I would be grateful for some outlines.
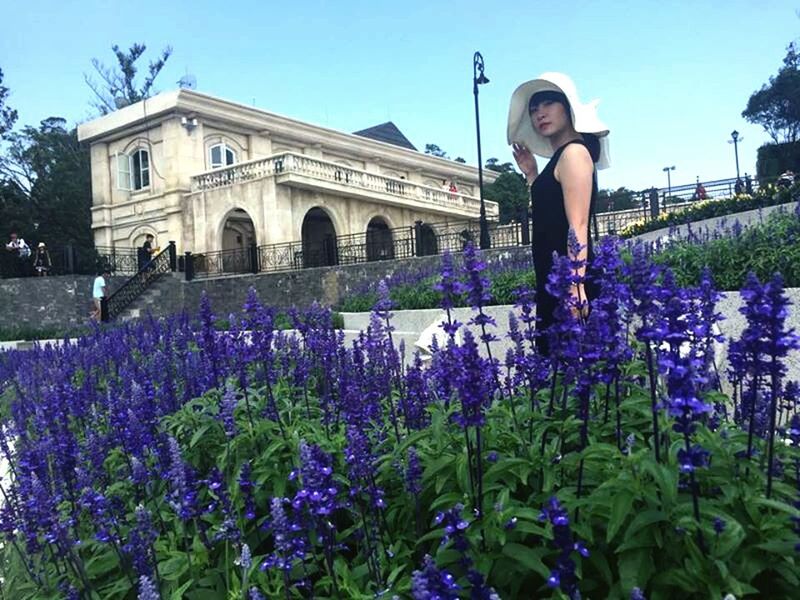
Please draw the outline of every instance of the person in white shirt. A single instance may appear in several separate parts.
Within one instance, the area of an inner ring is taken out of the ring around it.
[[[25,275],[25,268],[24,268],[31,253],[30,248],[23,238],[19,237],[16,232],[11,232],[10,237],[10,241],[5,246],[7,251],[14,254],[15,270],[15,275],[21,277]]]
[[[101,307],[102,299],[107,297],[107,278],[110,277],[110,270],[106,267],[102,274],[97,276],[94,280],[93,285],[93,309],[91,313],[91,318],[97,321],[101,321]]]

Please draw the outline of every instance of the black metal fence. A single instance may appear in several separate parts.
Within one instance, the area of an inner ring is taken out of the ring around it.
[[[418,221],[412,226],[371,230],[356,234],[241,248],[194,254],[187,252],[178,262],[178,269],[185,272],[186,280],[247,273],[288,271],[314,267],[340,265],[435,255],[445,252],[461,252],[469,241],[477,244],[480,238],[479,220],[451,220],[431,223]],[[636,192],[624,191],[627,210],[603,211],[603,206],[598,206],[592,225],[592,234],[599,236],[618,233],[629,225],[656,217],[660,212],[681,210],[697,200],[697,188],[695,184]],[[49,274],[97,274],[107,266],[115,274],[135,274],[139,272],[139,262],[136,248],[105,247],[84,248],[69,244],[48,249],[51,263]],[[490,248],[503,248],[528,245],[530,241],[530,223],[521,213],[518,219],[507,224],[489,223]],[[33,255],[22,260],[13,252],[0,251],[0,277],[16,277],[34,274]],[[705,195],[710,198],[731,195],[736,191],[737,181],[733,179],[704,182]],[[747,185],[752,192],[770,181],[750,179]]]
[[[46,268],[45,275],[68,275],[72,274],[93,275],[100,273],[106,267],[110,268],[111,272],[118,275],[131,275],[138,271],[137,248],[111,247],[87,247],[71,244],[48,246],[41,264]],[[37,248],[32,246],[30,256],[22,256],[16,251],[9,251],[4,248],[0,249],[0,277],[6,278],[34,276],[39,274],[36,268]]]

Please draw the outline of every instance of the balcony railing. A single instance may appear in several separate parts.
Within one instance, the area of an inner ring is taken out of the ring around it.
[[[429,205],[433,208],[450,208],[478,216],[480,208],[480,199],[457,192],[451,192],[395,178],[385,176],[294,153],[283,153],[275,156],[254,160],[207,172],[192,178],[192,191],[199,192],[213,190],[268,177],[276,177],[278,183],[283,183],[282,176],[294,176],[341,186],[346,189],[358,189]],[[487,216],[491,219],[496,218],[499,213],[497,203],[486,201]]]

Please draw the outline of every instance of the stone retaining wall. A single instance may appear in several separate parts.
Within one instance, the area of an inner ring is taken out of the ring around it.
[[[180,273],[164,279],[157,284],[163,290],[158,302],[146,306],[156,315],[172,314],[184,309],[191,313],[197,310],[203,290],[209,295],[215,315],[222,317],[241,309],[250,287],[254,287],[263,303],[283,309],[294,306],[303,308],[316,301],[336,307],[346,297],[363,289],[364,283],[406,271],[433,273],[440,269],[441,255],[399,260],[307,269],[281,273],[267,273],[240,275],[207,280],[183,281]],[[93,276],[54,276],[44,278],[0,279],[0,292],[5,300],[0,305],[0,329],[10,329],[19,326],[66,329],[88,323]],[[489,264],[518,263],[532,260],[529,247],[486,251],[483,258]],[[112,277],[111,286],[112,291],[125,281],[125,277]]]
[[[13,329],[18,328],[45,329],[56,328],[64,330],[88,323],[92,302],[92,287],[95,276],[85,275],[34,277],[16,279],[0,279],[0,329]],[[112,277],[110,284],[112,290],[126,281],[126,277]]]

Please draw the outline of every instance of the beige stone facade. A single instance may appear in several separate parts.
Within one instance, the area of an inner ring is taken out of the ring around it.
[[[207,253],[218,250],[279,244],[331,233],[336,236],[366,233],[371,226],[390,230],[423,221],[434,230],[447,222],[479,218],[478,169],[366,137],[330,130],[189,90],[182,89],[161,94],[78,126],[79,139],[90,142],[93,193],[92,222],[96,246],[139,247],[148,232],[156,236],[156,245],[164,247],[169,240],[176,241],[179,252]],[[497,204],[486,201],[488,220],[497,220]],[[491,182],[496,174],[484,171],[485,183]]]

